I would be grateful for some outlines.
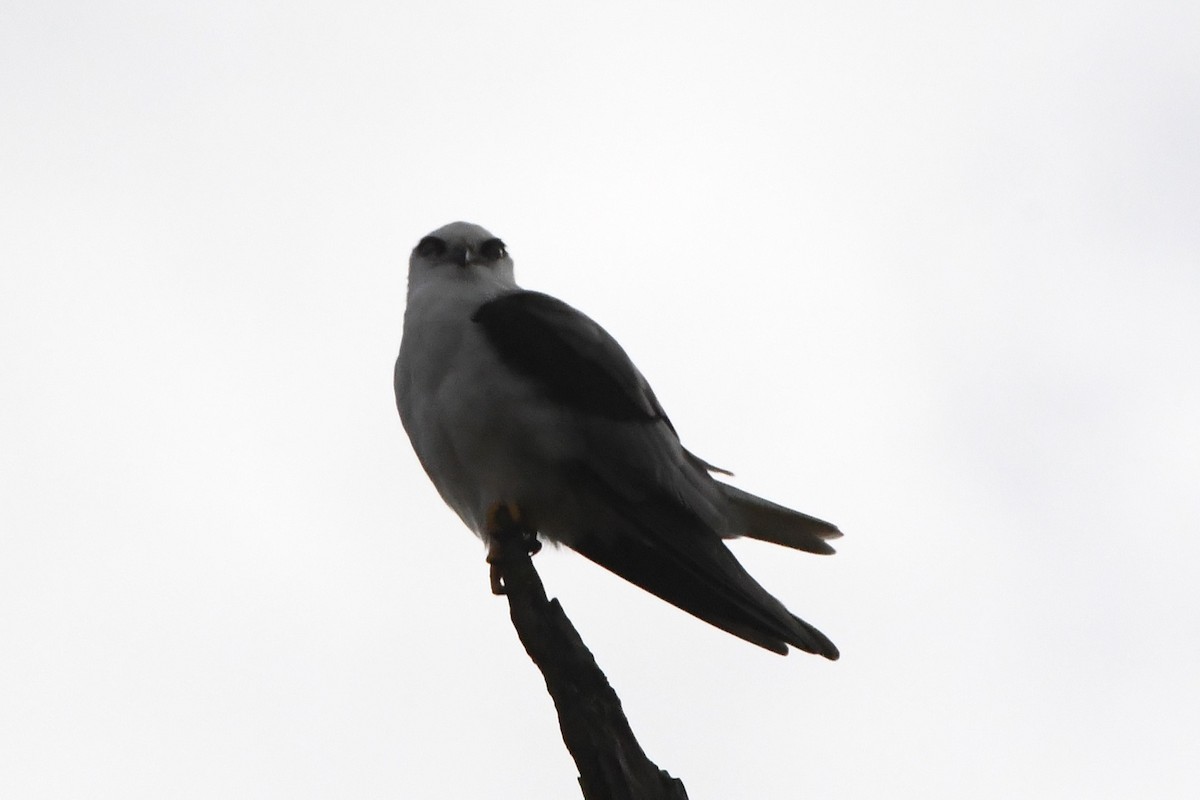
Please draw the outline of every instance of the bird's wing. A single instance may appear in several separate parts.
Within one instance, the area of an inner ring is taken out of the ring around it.
[[[542,293],[520,290],[486,301],[471,315],[504,366],[537,388],[540,394],[571,418],[570,435],[560,443],[564,460],[579,459],[614,485],[623,486],[632,501],[664,489],[704,517],[712,527],[722,527],[724,499],[701,462],[688,460],[675,430],[648,383],[616,340],[595,321],[562,301]]]
[[[575,501],[587,510],[574,518],[573,530],[553,532],[561,541],[607,569],[705,621],[769,650],[786,653],[788,644],[835,659],[838,651],[824,635],[789,612],[743,569],[721,541],[728,498],[708,474],[709,465],[685,451],[648,384],[618,343],[595,322],[563,302],[538,292],[516,291],[484,303],[472,316],[501,360],[510,369],[536,385],[547,398],[576,413],[579,431],[587,444],[564,464]]]
[[[521,290],[502,295],[481,305],[472,315],[503,362],[512,370],[535,383],[551,400],[579,411],[617,421],[632,422],[664,422],[674,430],[646,381],[614,338],[590,318],[562,301],[542,293]]]
[[[750,575],[705,522],[677,499],[662,494],[631,499],[626,484],[616,485],[582,465],[571,475],[575,484],[605,500],[587,522],[593,533],[571,543],[571,547],[605,568],[706,622],[766,649],[786,655],[788,645],[835,660],[839,657],[838,649],[822,632],[793,614]]]

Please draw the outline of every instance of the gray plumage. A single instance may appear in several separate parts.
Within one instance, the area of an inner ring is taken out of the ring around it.
[[[562,544],[705,621],[774,652],[786,654],[789,645],[836,660],[838,649],[818,630],[792,614],[744,570],[721,540],[743,535],[814,553],[833,553],[827,541],[841,535],[835,526],[757,497],[711,477],[717,469],[687,451],[647,382],[615,340],[594,321],[553,297],[520,289],[513,278],[513,263],[501,241],[479,226],[457,221],[423,238],[412,253],[402,342],[395,372],[396,399],[401,418],[421,463],[444,500],[476,534],[486,539],[488,512],[500,503],[512,504],[540,536]]]

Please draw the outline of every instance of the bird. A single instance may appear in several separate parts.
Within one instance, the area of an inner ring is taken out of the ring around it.
[[[824,633],[795,615],[750,576],[724,542],[744,536],[815,554],[834,553],[827,541],[843,535],[835,525],[751,494],[713,477],[727,472],[688,452],[645,378],[614,338],[594,320],[554,296],[521,288],[514,279],[514,263],[504,242],[479,225],[460,221],[448,224],[419,239],[411,254],[400,348],[394,371],[395,397],[401,421],[421,465],[446,503],[477,536],[494,549],[498,527],[516,520],[539,538],[568,548],[703,621],[772,652],[787,655],[789,646],[836,661],[840,651]],[[493,592],[504,592],[493,570]]]

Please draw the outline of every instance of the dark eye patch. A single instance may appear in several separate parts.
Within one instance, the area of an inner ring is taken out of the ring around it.
[[[484,241],[480,247],[480,254],[487,260],[492,261],[503,258],[507,255],[506,246],[498,237]]]
[[[447,247],[446,242],[439,238],[434,236],[426,236],[420,241],[416,247],[416,253],[421,256],[427,258],[439,257],[445,253]]]

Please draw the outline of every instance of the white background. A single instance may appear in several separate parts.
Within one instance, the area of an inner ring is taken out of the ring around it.
[[[1200,598],[1195,583],[1200,538],[1200,4],[1180,3],[842,3],[835,12],[791,3],[9,2],[0,30],[0,797],[22,798],[568,798],[577,792],[549,699],[488,585],[482,548],[435,495],[406,442],[390,396],[409,252],[420,235],[457,218],[481,223],[508,242],[522,284],[559,295],[608,326],[648,375],[689,448],[737,473],[742,486],[840,524],[839,555],[826,559],[739,541],[735,550],[761,582],[839,643],[843,660],[773,656],[708,627],[563,550],[535,561],[612,680],[649,755],[700,798],[1192,798],[1200,794]]]

